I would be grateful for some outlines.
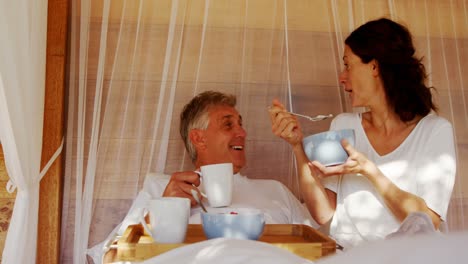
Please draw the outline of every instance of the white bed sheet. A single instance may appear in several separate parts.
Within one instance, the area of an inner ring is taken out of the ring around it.
[[[266,243],[257,241],[236,239],[218,238],[192,244],[169,251],[165,253],[142,262],[141,264],[161,264],[165,263],[178,264],[268,264],[275,263],[280,264],[306,264],[315,263],[300,257],[288,251]]]
[[[436,233],[392,238],[361,245],[344,252],[338,252],[334,255],[320,259],[315,262],[302,258],[288,251],[266,243],[257,241],[219,238],[192,244],[175,249],[140,263],[141,264],[160,264],[164,263],[179,264],[283,264],[308,264],[312,263],[325,264],[388,264],[392,263],[407,264],[425,264],[468,263],[468,231],[446,234]]]
[[[392,238],[360,245],[345,252],[321,259],[316,263],[325,264],[376,264],[374,263],[385,264],[395,263],[402,264],[427,264],[464,263],[468,263],[468,231],[447,234],[435,233],[425,234],[410,236],[404,236]]]

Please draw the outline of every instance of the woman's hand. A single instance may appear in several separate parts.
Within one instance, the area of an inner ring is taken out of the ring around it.
[[[327,167],[317,161],[314,161],[309,165],[312,171],[318,172],[318,175],[322,177],[345,174],[361,174],[365,176],[375,175],[378,171],[377,166],[364,155],[356,150],[351,145],[347,140],[343,139],[341,143],[344,149],[345,149],[349,156],[345,163],[339,165]]]
[[[288,113],[284,106],[278,100],[274,99],[270,108],[269,109],[269,113],[272,126],[272,132],[277,136],[287,141],[290,145],[295,146],[302,143],[303,135],[296,117]]]

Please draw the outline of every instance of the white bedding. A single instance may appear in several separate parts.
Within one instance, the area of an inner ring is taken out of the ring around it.
[[[317,262],[321,264],[376,264],[374,263],[385,264],[395,263],[402,264],[427,264],[464,263],[468,263],[468,231],[446,234],[434,233],[411,236],[397,237],[380,241],[376,241],[353,248],[341,254],[336,254],[330,257],[324,258]]]
[[[161,264],[165,263],[178,264],[256,264],[269,264],[273,263],[282,264],[303,264],[314,263],[290,252],[267,243],[249,240],[219,238],[192,244],[172,250],[141,263],[142,264]]]
[[[345,252],[338,253],[329,257],[323,258],[315,262],[319,264],[388,264],[392,263],[407,264],[419,264],[468,263],[468,231],[445,235],[438,233],[426,234],[407,237],[399,237],[373,242],[356,247]],[[266,243],[248,240],[225,239],[221,238],[192,244],[175,249],[141,263],[139,264],[160,264],[164,263],[179,264],[282,264],[309,264],[314,262],[301,258],[289,252]]]
[[[259,264],[265,263],[288,264],[308,264],[312,263],[327,264],[384,264],[388,263],[415,264],[468,263],[468,231],[447,234],[435,233],[397,237],[360,245],[344,252],[339,251],[334,255],[320,259],[314,262],[302,258],[288,251],[263,242],[222,238],[209,240],[180,247],[150,259],[139,264],[160,264],[164,263],[179,264]]]

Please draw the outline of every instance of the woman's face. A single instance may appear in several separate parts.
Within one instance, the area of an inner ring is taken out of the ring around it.
[[[344,70],[340,73],[339,78],[340,83],[344,86],[344,90],[349,94],[351,101],[352,107],[371,106],[377,97],[378,88],[377,81],[376,83],[378,77],[377,66],[374,59],[368,63],[363,63],[359,57],[353,53],[350,47],[346,44],[344,51],[343,61],[344,65]]]

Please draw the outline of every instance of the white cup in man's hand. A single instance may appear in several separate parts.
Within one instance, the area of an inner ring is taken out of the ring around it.
[[[211,207],[223,207],[231,205],[232,201],[233,172],[233,167],[232,163],[223,163],[219,164],[213,164],[202,166],[200,168],[200,172],[197,172],[201,177],[204,194],[208,200]]]
[[[190,201],[188,198],[172,197],[161,197],[161,198],[150,200],[146,206],[144,207],[143,214],[148,212],[150,224],[148,227],[142,214],[140,221],[147,233],[149,233],[155,242],[160,243],[182,243],[185,239],[190,213]]]

